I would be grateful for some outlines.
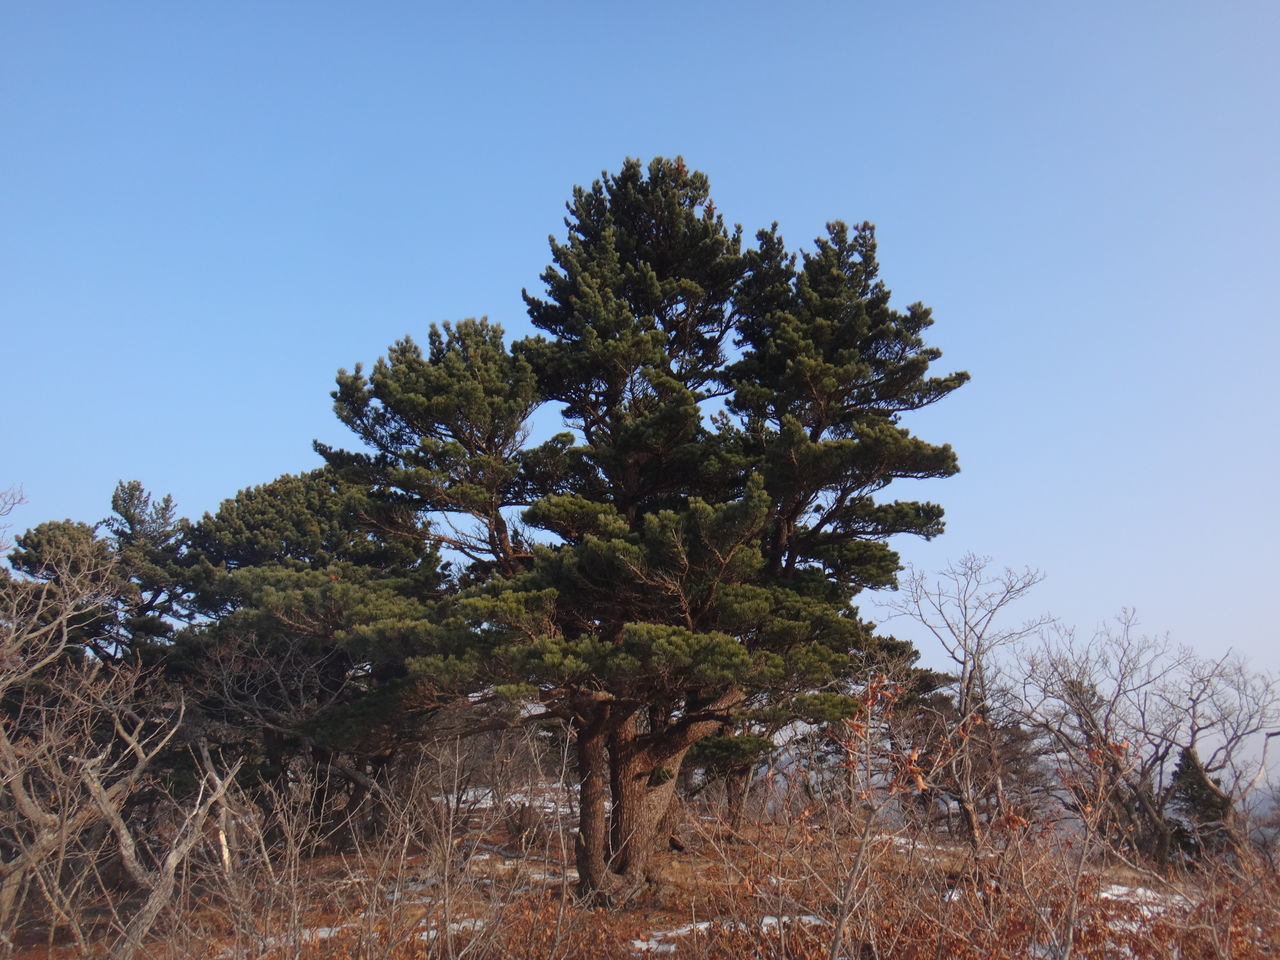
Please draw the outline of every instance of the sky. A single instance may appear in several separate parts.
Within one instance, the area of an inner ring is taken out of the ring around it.
[[[431,3],[233,2],[198,4],[49,1],[0,8],[0,343],[6,403],[0,422],[0,488],[21,485],[27,500],[9,519],[14,533],[48,519],[101,520],[118,479],[136,479],[196,517],[241,488],[319,465],[310,443],[355,444],[330,411],[333,375],[440,321],[487,315],[516,338],[531,332],[519,294],[536,290],[570,190],[633,157],[678,155],[709,175],[718,210],[750,234],[776,220],[791,246],[808,246],[829,219],[877,223],[882,273],[900,307],[919,300],[934,308],[942,368],[969,370],[973,382],[905,424],[924,438],[956,447],[963,473],[897,491],[944,504],[949,530],[932,543],[899,542],[904,559],[930,570],[970,552],[1046,575],[1020,613],[1051,613],[1086,634],[1128,606],[1142,628],[1214,656],[1234,647],[1264,669],[1280,670],[1274,596],[1279,529],[1276,377],[1280,179],[1280,6],[1271,1],[871,2]]]

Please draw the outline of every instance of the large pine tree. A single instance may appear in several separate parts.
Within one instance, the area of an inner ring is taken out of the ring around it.
[[[653,856],[680,766],[693,744],[730,724],[748,702],[804,714],[818,699],[837,697],[883,647],[851,603],[860,589],[892,586],[899,560],[886,541],[896,534],[937,535],[943,511],[934,504],[883,500],[877,496],[894,478],[944,477],[958,470],[952,450],[911,437],[899,417],[948,395],[967,375],[928,376],[938,352],[921,339],[932,318],[922,305],[895,311],[877,274],[873,228],[833,223],[812,253],[790,254],[774,227],[747,250],[715,210],[706,177],[676,160],[656,159],[646,167],[635,160],[572,196],[565,243],[554,242],[543,296],[526,295],[530,318],[542,334],[505,347],[500,329],[480,320],[432,331],[427,352],[405,339],[371,372],[340,373],[336,411],[373,451],[359,454],[319,448],[333,466],[383,501],[431,519],[430,538],[462,559],[455,593],[422,622],[387,621],[382,630],[420,653],[411,664],[424,674],[533,696],[575,730],[582,792],[577,862],[584,893],[617,900],[654,882]],[[537,446],[528,444],[530,415],[544,402],[558,405],[567,431]]]

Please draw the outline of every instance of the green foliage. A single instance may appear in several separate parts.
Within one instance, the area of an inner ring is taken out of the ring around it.
[[[444,585],[437,554],[421,532],[412,536],[414,516],[401,505],[378,502],[324,468],[245,490],[187,528],[187,573],[197,605],[209,620],[180,636],[171,667],[197,692],[204,716],[223,727],[223,738],[256,740],[273,768],[307,744],[313,752],[345,752],[356,765],[414,735],[416,712],[436,705],[433,697],[412,680],[405,661],[424,649],[420,631],[399,629],[405,624],[421,624]]]
[[[1189,852],[1196,854],[1223,851],[1239,840],[1233,833],[1238,826],[1238,816],[1232,797],[1224,791],[1219,780],[1212,778],[1206,770],[1196,750],[1184,747],[1181,751],[1171,781],[1170,809],[1182,818],[1188,829],[1181,832],[1179,837]]]
[[[445,518],[450,531],[436,530],[432,540],[465,557],[474,566],[473,575],[482,578],[491,570],[512,574],[528,556],[528,543],[509,523],[503,510],[532,503],[531,487],[546,473],[554,474],[569,438],[560,438],[535,451],[522,450],[527,420],[539,402],[534,377],[528,363],[509,354],[502,343],[502,329],[481,318],[429,330],[427,353],[409,338],[399,341],[366,378],[360,365],[339,374],[334,406],[339,416],[374,452],[370,454],[348,453],[317,444],[318,451],[350,481],[366,484],[386,508],[401,508],[399,522],[388,528],[410,537],[419,511]]]
[[[850,603],[861,588],[893,586],[899,561],[885,541],[898,533],[932,537],[943,529],[939,506],[877,497],[894,478],[946,477],[958,469],[952,449],[915,438],[899,424],[900,416],[940,399],[965,382],[966,374],[927,375],[940,353],[922,340],[932,316],[919,304],[897,312],[878,276],[874,231],[832,223],[812,253],[789,254],[775,228],[758,234],[758,247],[743,250],[741,228],[729,229],[713,204],[707,179],[678,161],[656,159],[647,168],[635,160],[572,196],[565,242],[553,241],[544,297],[524,295],[538,335],[505,347],[499,328],[478,320],[431,330],[427,352],[403,339],[366,375],[340,372],[334,409],[370,449],[367,454],[317,448],[345,480],[362,485],[374,502],[416,510],[427,541],[467,561],[458,598],[438,606],[418,625],[401,620],[386,630],[416,635],[424,651],[410,661],[413,674],[539,690],[548,707],[562,710],[578,691],[604,692],[623,712],[645,709],[652,730],[694,718],[720,696],[738,689],[742,701],[790,703],[788,710],[817,718],[837,716],[840,680],[882,658],[904,656],[903,644],[877,640]],[[559,405],[567,431],[539,445],[527,444],[529,415],[544,401]]]
[[[55,590],[73,582],[79,608],[69,639],[105,662],[128,658],[155,659],[172,638],[175,630],[189,617],[189,607],[181,579],[182,536],[171,497],[166,496],[155,502],[138,481],[119,482],[111,498],[112,515],[95,526],[68,520],[42,523],[18,537],[9,559],[14,569],[38,581],[48,582]]]
[[[260,592],[288,580],[288,575],[310,572],[337,584],[355,579],[418,578],[425,590],[437,585],[438,560],[422,536],[384,536],[381,531],[388,526],[407,527],[414,521],[411,512],[391,510],[324,469],[297,476],[286,475],[261,486],[244,490],[186,529],[188,578],[196,585],[196,604],[210,616],[256,603]]]
[[[721,776],[728,772],[745,767],[750,767],[766,759],[775,750],[775,743],[770,737],[748,733],[734,736],[724,735],[709,737],[696,744],[689,756],[689,762],[704,769],[712,776]]]

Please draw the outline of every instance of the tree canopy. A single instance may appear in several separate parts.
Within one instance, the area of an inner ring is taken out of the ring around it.
[[[583,886],[601,896],[623,896],[652,880],[651,855],[677,770],[689,748],[755,703],[803,714],[842,695],[849,677],[877,657],[908,653],[903,645],[878,639],[852,603],[859,590],[892,586],[899,564],[888,540],[899,533],[931,538],[942,531],[942,509],[933,503],[884,499],[879,495],[894,479],[945,477],[959,469],[952,449],[913,437],[900,420],[964,384],[966,373],[929,376],[939,351],[923,342],[931,313],[918,303],[897,311],[878,275],[874,228],[831,223],[813,251],[789,252],[774,225],[749,248],[716,210],[706,176],[661,157],[646,166],[636,161],[572,194],[565,242],[553,240],[543,295],[525,293],[530,319],[541,334],[506,345],[500,328],[481,319],[431,329],[427,351],[405,338],[371,369],[339,373],[334,409],[367,447],[356,453],[317,446],[341,478],[420,524],[426,539],[459,560],[452,592],[419,621],[394,618],[368,629],[417,653],[408,663],[419,674],[531,696],[576,729],[583,794],[578,859]],[[531,416],[543,404],[558,405],[565,430],[535,444]],[[605,817],[606,783],[614,804]]]

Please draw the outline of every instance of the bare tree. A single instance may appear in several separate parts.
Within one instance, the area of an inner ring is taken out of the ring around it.
[[[138,663],[105,663],[88,654],[76,636],[110,582],[109,559],[66,557],[56,577],[35,581],[4,573],[0,578],[0,864],[0,943],[10,950],[23,919],[37,920],[50,931],[63,926],[87,951],[94,908],[112,903],[119,880],[110,870],[112,862],[121,861],[130,877],[149,894],[135,916],[115,927],[119,935],[112,957],[132,956],[173,894],[176,871],[192,848],[220,788],[207,782],[190,808],[173,807],[170,819],[178,824],[173,835],[163,835],[134,808],[139,795],[153,784],[155,768],[174,742],[182,722],[182,701],[171,698]]]
[[[25,502],[21,488],[17,487],[0,490],[0,520],[9,516],[15,508]],[[0,554],[7,553],[12,547],[12,542],[8,535],[9,527],[8,523],[0,523]]]
[[[1042,573],[1030,569],[990,571],[990,559],[968,553],[933,577],[910,568],[896,599],[888,604],[895,616],[906,617],[926,628],[956,667],[949,687],[897,719],[892,733],[926,756],[934,773],[928,785],[932,793],[960,811],[966,837],[975,848],[981,842],[987,826],[997,819],[1021,816],[1042,784],[1035,746],[1017,715],[1009,710],[1001,677],[1000,655],[1053,622],[1048,615],[1010,624],[1009,610],[1043,580]]]
[[[1046,614],[1015,625],[1007,623],[1008,608],[1022,599],[1045,578],[1041,572],[1027,568],[1019,572],[1007,567],[999,573],[990,572],[991,558],[969,553],[932,577],[917,569],[909,567],[897,598],[887,605],[897,615],[906,616],[925,627],[957,667],[954,689],[957,708],[963,716],[989,702],[997,651],[1032,636],[1054,620]]]
[[[1096,803],[1103,806],[1084,821],[1094,822],[1115,847],[1166,864],[1177,852],[1194,853],[1208,839],[1238,848],[1246,839],[1239,813],[1244,801],[1265,775],[1267,745],[1280,727],[1280,697],[1272,677],[1252,670],[1230,652],[1216,659],[1202,657],[1165,639],[1137,635],[1135,617],[1126,611],[1114,627],[1103,629],[1085,644],[1066,631],[1045,639],[1040,648],[1024,657],[1023,707],[1027,720],[1048,735],[1066,787],[1065,804],[1077,814]],[[1197,791],[1202,801],[1196,811],[1188,807]]]

